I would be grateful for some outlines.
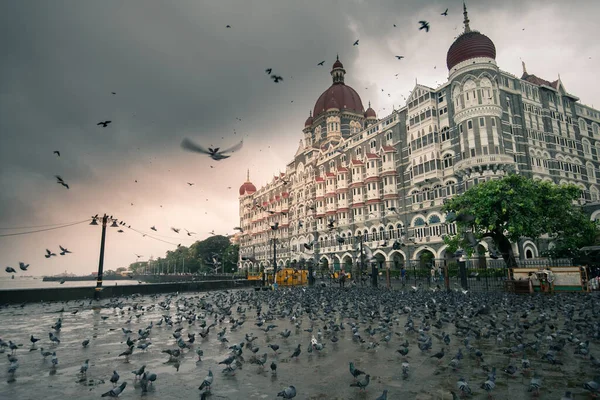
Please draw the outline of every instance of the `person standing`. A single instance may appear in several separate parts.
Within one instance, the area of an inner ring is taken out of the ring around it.
[[[405,286],[406,276],[406,270],[404,266],[402,266],[401,269],[400,273],[402,286]]]

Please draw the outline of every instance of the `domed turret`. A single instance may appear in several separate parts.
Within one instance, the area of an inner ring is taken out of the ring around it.
[[[495,60],[496,54],[495,46],[491,39],[484,35],[476,31],[471,31],[466,6],[463,2],[464,13],[464,31],[454,42],[450,47],[447,54],[447,66],[450,71],[457,65],[464,61],[475,58],[490,58]]]
[[[369,106],[368,108],[364,114],[365,118],[370,119],[376,119],[376,113],[371,107],[371,105],[369,101]]]
[[[242,184],[239,190],[239,195],[241,196],[248,195],[252,194],[256,192],[256,187],[250,182],[249,177],[249,169],[247,173],[247,178],[246,182]]]
[[[312,116],[312,112],[309,111],[309,116],[305,122],[305,127],[309,127],[312,126],[314,120]]]
[[[338,57],[332,67],[331,73],[333,84],[325,91],[321,94],[315,104],[313,111],[313,118],[315,119],[329,108],[331,99],[334,98],[337,104],[337,108],[341,111],[348,111],[362,115],[364,112],[364,108],[359,95],[352,87],[348,86],[344,83],[344,77],[346,72]]]

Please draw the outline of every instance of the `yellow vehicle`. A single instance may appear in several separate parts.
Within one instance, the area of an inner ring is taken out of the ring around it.
[[[296,270],[292,268],[283,268],[276,273],[275,282],[278,286],[299,286],[308,284],[308,270]],[[273,284],[274,281],[273,276],[273,267],[265,268],[267,285]],[[263,273],[248,274],[248,280],[255,280],[262,281],[263,277]]]
[[[339,272],[334,272],[333,276],[335,280],[336,279],[339,279]],[[346,272],[346,280],[350,280],[352,277],[351,278],[351,274],[350,272]]]

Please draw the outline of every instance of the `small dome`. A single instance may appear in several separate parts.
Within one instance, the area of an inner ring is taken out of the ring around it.
[[[339,105],[334,96],[332,96],[327,103],[327,104],[325,108],[326,110],[335,109],[339,110],[340,109]]]
[[[310,113],[309,116],[305,122],[305,125],[303,126],[307,127],[312,126],[314,120],[312,116],[312,113]]]
[[[246,195],[247,194],[251,194],[255,192],[256,192],[256,187],[250,182],[246,182],[240,187],[239,192],[240,196]]]
[[[364,115],[366,119],[367,118],[376,118],[376,113],[371,107],[371,106],[369,102],[369,106]]]
[[[339,57],[334,63],[332,67],[332,69],[341,68],[343,69],[344,68],[342,63],[339,61]]]

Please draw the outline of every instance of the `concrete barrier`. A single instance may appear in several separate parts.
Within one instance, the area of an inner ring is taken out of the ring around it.
[[[247,288],[253,287],[257,285],[257,281],[241,280],[223,280],[219,281],[180,282],[172,283],[165,283],[134,285],[109,286],[103,287],[100,297],[102,299],[136,294],[147,295],[163,293],[188,292],[198,292],[216,290]],[[44,302],[90,299],[94,299],[95,287],[63,287],[61,288],[45,288],[0,290],[0,304],[9,304],[35,302],[45,301]]]

